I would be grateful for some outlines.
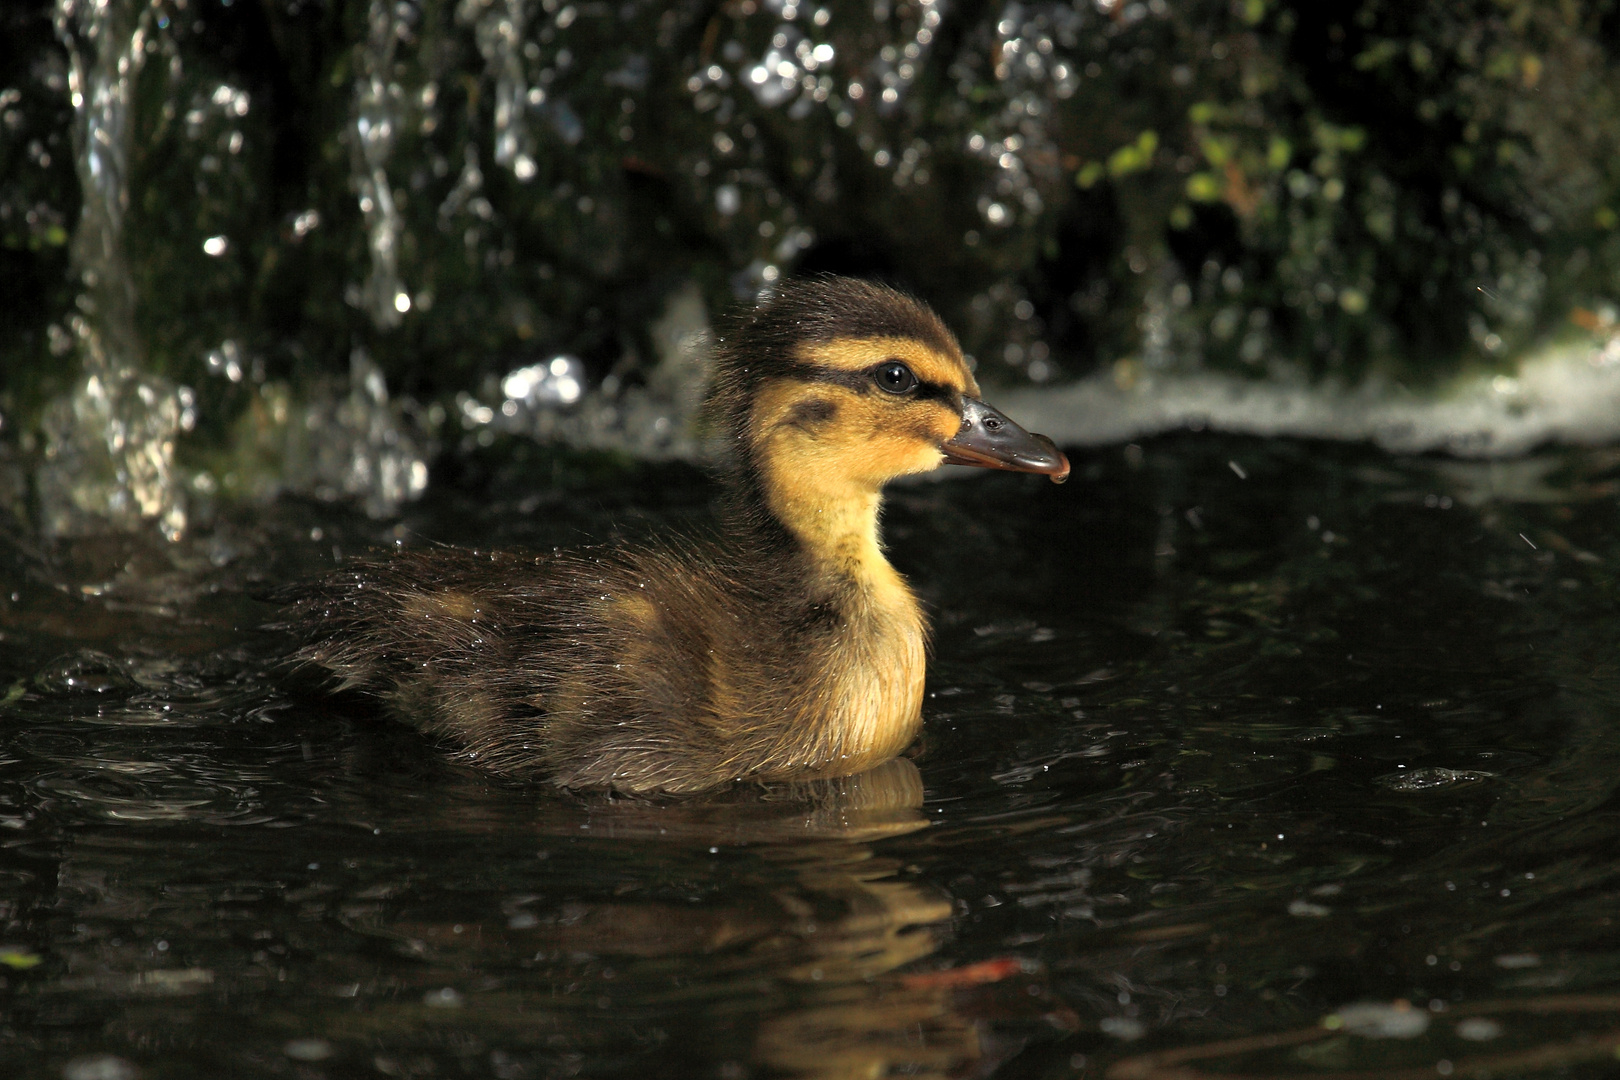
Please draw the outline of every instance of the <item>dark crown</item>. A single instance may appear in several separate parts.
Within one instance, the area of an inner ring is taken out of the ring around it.
[[[947,356],[961,355],[954,335],[925,303],[892,288],[863,280],[828,276],[784,282],[754,307],[725,326],[718,341],[709,399],[710,418],[719,432],[732,440],[742,435],[750,402],[761,380],[793,372],[801,345],[826,343],[836,339],[901,338],[916,340]]]

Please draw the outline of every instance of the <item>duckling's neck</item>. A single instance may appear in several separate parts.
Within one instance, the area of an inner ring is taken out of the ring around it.
[[[806,659],[815,676],[799,694],[809,725],[794,728],[786,754],[830,776],[856,773],[900,753],[915,737],[920,724],[928,632],[926,618],[914,594],[884,556],[878,528],[881,497],[879,485],[829,477],[830,470],[784,469],[773,475],[769,458],[748,484],[755,519],[789,546],[805,587],[801,601],[837,617],[830,623],[811,621],[829,632]]]
[[[882,493],[877,486],[851,482],[836,484],[817,483],[814,478],[790,473],[773,475],[767,465],[762,500],[771,517],[794,539],[816,575],[829,585],[851,583],[861,588],[880,606],[913,610],[916,603],[908,587],[883,554],[879,527]]]

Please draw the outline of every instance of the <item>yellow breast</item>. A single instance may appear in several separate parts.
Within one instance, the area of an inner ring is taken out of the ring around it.
[[[899,753],[914,740],[921,726],[921,707],[926,670],[927,628],[919,603],[900,575],[879,555],[860,580],[862,596],[851,612],[847,629],[828,665],[827,705],[828,745],[834,756],[825,766],[825,775],[842,775],[862,771]]]

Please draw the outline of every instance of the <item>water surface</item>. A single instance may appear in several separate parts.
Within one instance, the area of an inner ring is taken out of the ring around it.
[[[467,460],[397,525],[287,500],[170,548],[120,538],[48,549],[0,537],[0,1071],[11,1077],[335,1077],[1154,1076],[1157,1069],[1258,1076],[1609,1075],[1620,1030],[1615,781],[1620,760],[1614,623],[1620,452],[1560,450],[1491,465],[1391,456],[1363,447],[1188,435],[1077,454],[1071,484],[995,475],[896,488],[885,519],[893,556],[936,612],[925,737],[912,757],[849,782],[662,801],[587,798],[491,779],[356,702],[326,699],[280,667],[266,591],[370,545],[443,541],[543,548],[701,521],[713,489],[686,467],[622,467],[521,451]]]

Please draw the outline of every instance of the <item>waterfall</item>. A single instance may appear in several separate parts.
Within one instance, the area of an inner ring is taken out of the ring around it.
[[[58,0],[54,12],[55,31],[68,52],[74,150],[83,203],[71,256],[80,290],[70,322],[82,371],[72,391],[48,405],[42,423],[45,457],[36,474],[43,532],[51,536],[71,536],[107,528],[130,530],[155,521],[167,538],[178,539],[187,525],[187,511],[174,460],[175,438],[195,423],[192,392],[143,370],[143,352],[135,323],[136,291],[124,254],[124,221],[129,205],[128,170],[132,96],[147,55],[154,47],[154,7],[136,0]]]
[[[398,273],[398,250],[404,226],[393,193],[387,166],[403,122],[403,89],[392,77],[397,44],[409,35],[413,5],[385,0],[371,0],[368,16],[368,35],[360,54],[360,68],[354,81],[355,107],[352,134],[354,185],[365,224],[372,269],[360,294],[360,304],[380,329],[397,327],[412,304]]]

